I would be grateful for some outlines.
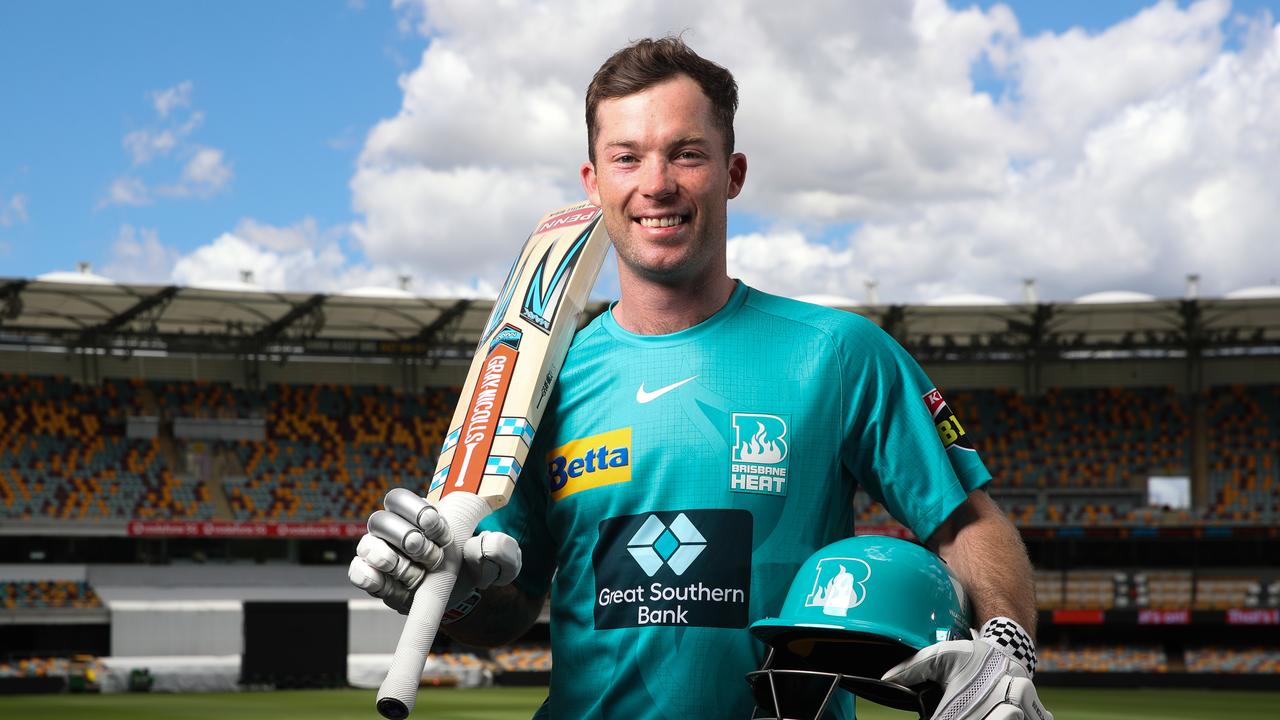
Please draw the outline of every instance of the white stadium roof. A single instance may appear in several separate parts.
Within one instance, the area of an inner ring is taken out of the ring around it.
[[[810,294],[793,298],[802,302],[836,308],[847,308],[857,306],[861,304],[857,301],[848,297],[830,294]]]
[[[936,298],[925,303],[926,305],[938,307],[974,306],[997,306],[1010,304],[1005,300],[995,296],[969,293],[971,294],[955,294]]]
[[[1244,288],[1227,293],[1225,297],[1229,299],[1253,299],[1280,298],[1280,285],[1267,285]]]
[[[361,289],[337,295],[85,282],[80,272],[73,282],[0,277],[0,345],[11,347],[93,348],[113,352],[144,350],[166,353],[245,355],[303,354],[437,359],[470,358],[492,308],[492,299],[425,298],[386,288]],[[1033,349],[1039,357],[1097,351],[1184,351],[1193,346],[1209,352],[1258,352],[1280,355],[1280,294],[1250,290],[1234,297],[1191,300],[1154,299],[1144,295],[1110,293],[1089,295],[1091,302],[1015,304],[984,296],[953,296],[945,304],[905,305],[865,305],[839,295],[810,296],[804,299],[864,315],[886,329],[921,359],[1016,358]],[[595,317],[608,303],[592,302],[585,315]]]
[[[1131,303],[1144,303],[1156,301],[1155,296],[1142,292],[1118,290],[1091,293],[1075,298],[1075,304],[1108,304]]]

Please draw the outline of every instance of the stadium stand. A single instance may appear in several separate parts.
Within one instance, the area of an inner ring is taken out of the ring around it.
[[[158,519],[206,519],[213,515],[206,490],[193,481],[174,475],[163,461],[160,440],[131,439],[123,436],[124,408],[137,407],[136,384],[113,382],[95,386],[76,385],[60,377],[35,377],[7,374],[0,378],[0,516],[13,519],[100,520]]]
[[[1195,673],[1280,674],[1280,649],[1260,647],[1245,648],[1203,647],[1186,650],[1186,666],[1188,671]]]
[[[101,671],[100,661],[96,658],[88,658],[37,657],[35,658],[24,658],[8,661],[0,661],[0,678],[10,677],[23,678],[61,676],[66,678],[74,668],[88,664],[99,672]]]
[[[1252,521],[1275,516],[1280,510],[1280,385],[1234,385],[1212,389],[1208,401],[1209,432],[1208,437],[1210,496],[1207,509],[1209,518],[1230,521]]]
[[[519,646],[513,647],[496,648],[492,652],[492,658],[498,669],[504,672],[550,672],[552,668],[552,660],[550,648],[546,646]]]
[[[1150,646],[1131,646],[1115,645],[1110,646],[1058,647],[1050,646],[1039,649],[1037,671],[1042,673],[1065,672],[1078,672],[1163,673],[1168,671],[1169,664],[1165,652],[1162,648]]]
[[[20,609],[71,608],[102,608],[102,601],[86,581],[65,580],[13,581],[0,581],[0,607],[10,610]]]
[[[424,493],[435,470],[435,463],[457,391],[433,390],[417,394],[399,393],[386,388],[321,385],[305,386],[273,385],[267,392],[267,437],[261,441],[240,441],[232,449],[244,475],[225,478],[223,485],[236,520],[361,520],[374,510],[390,487],[407,487]]]
[[[1173,388],[1131,388],[1109,387],[1089,389],[1049,389],[1039,397],[1029,397],[1006,390],[955,392],[949,400],[957,413],[972,418],[966,422],[976,447],[1001,485],[1014,488],[1124,488],[1156,471],[1187,466],[1191,424],[1186,409]],[[1072,510],[1084,520],[1123,517],[1129,507],[1090,503]]]
[[[401,619],[342,584],[341,573],[362,522],[391,486],[425,489],[452,410],[459,375],[489,312],[484,301],[406,299],[388,303],[325,298],[272,293],[226,295],[186,289],[94,289],[95,299],[115,297],[110,314],[90,320],[94,303],[78,303],[60,334],[50,329],[59,305],[86,292],[34,282],[10,287],[0,350],[0,535],[6,535],[5,561],[20,565],[84,563],[78,580],[35,574],[0,576],[0,601],[15,626],[48,622],[46,631],[5,636],[44,645],[13,648],[0,672],[45,677],[71,667],[53,653],[97,653],[121,690],[141,657],[157,672],[156,690],[233,689],[238,681],[241,601],[249,597],[346,599],[351,605],[351,683],[377,686]],[[1022,530],[1037,566],[1042,672],[1094,683],[1091,674],[1159,676],[1168,685],[1232,680],[1275,681],[1280,583],[1272,558],[1280,517],[1280,348],[1275,302],[1237,323],[1234,306],[1205,304],[1199,345],[1170,332],[1191,308],[1173,301],[1158,308],[1054,308],[1040,341],[1022,338],[1030,309],[859,308],[923,360],[994,475],[993,495]],[[544,620],[539,635],[488,653],[456,645],[432,658],[429,673],[467,685],[550,670]],[[1194,508],[1147,507],[1148,476],[1189,476]],[[870,531],[902,532],[881,506],[860,491],[854,498],[857,524]],[[204,535],[181,521],[207,518],[260,534]],[[93,643],[71,633],[46,643],[73,614],[95,631]],[[324,536],[275,535],[285,522],[323,524]],[[308,570],[321,579],[300,584],[291,574]],[[173,324],[152,325],[170,307]],[[104,330],[90,338],[85,322]],[[133,309],[159,309],[142,319]]]
[[[1175,571],[1141,572],[1134,575],[1135,595],[1137,606],[1167,609],[1182,609],[1191,607],[1193,591],[1192,571],[1174,570]]]
[[[234,520],[356,521],[368,514],[389,487],[424,489],[428,483],[457,391],[443,388],[408,394],[379,386],[298,385],[276,384],[256,393],[223,382],[105,380],[96,385],[79,385],[61,377],[2,374],[0,400],[0,512],[6,517],[81,520],[134,519],[211,519],[216,511],[207,486],[170,466],[163,438],[129,438],[123,433],[127,418],[263,418],[266,431],[262,440],[215,441],[215,453],[232,460],[220,483]],[[996,479],[993,486],[1011,519],[1021,526],[1154,525],[1194,521],[1193,513],[1145,508],[1143,481],[1150,474],[1186,472],[1191,444],[1187,401],[1170,388],[1052,389],[1033,399],[1002,389],[958,391],[951,398]],[[1212,521],[1247,522],[1272,520],[1280,510],[1280,385],[1214,387],[1207,395],[1210,500],[1202,515]],[[865,526],[894,522],[880,505],[860,492],[855,503],[857,521]]]

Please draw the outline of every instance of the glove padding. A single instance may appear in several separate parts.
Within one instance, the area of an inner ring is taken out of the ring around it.
[[[925,648],[909,659],[886,672],[882,680],[910,687],[933,681],[943,686],[943,696],[930,720],[1054,720],[1039,699],[1027,667],[1013,657],[1015,650],[986,638],[946,641]]]
[[[433,505],[410,491],[399,488],[390,491],[384,500],[385,509],[372,513],[368,523],[370,533],[362,537],[348,569],[348,577],[353,584],[402,614],[407,614],[412,604],[413,593],[429,573],[439,567],[443,559],[443,546],[453,538],[448,524]],[[458,619],[473,607],[478,599],[478,591],[493,586],[508,585],[519,574],[522,562],[520,547],[514,538],[502,533],[486,531],[470,538],[464,545],[459,576],[448,601],[446,616],[450,621]]]

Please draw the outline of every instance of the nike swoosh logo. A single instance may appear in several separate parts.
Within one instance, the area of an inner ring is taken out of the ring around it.
[[[643,383],[638,389],[636,395],[636,401],[641,404],[646,404],[679,387],[697,378],[699,376],[694,376],[663,387],[651,392],[646,392]]]

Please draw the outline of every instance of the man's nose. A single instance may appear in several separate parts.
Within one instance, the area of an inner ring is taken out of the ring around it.
[[[675,192],[675,184],[670,165],[664,158],[646,164],[643,170],[640,190],[646,197],[664,197]]]

